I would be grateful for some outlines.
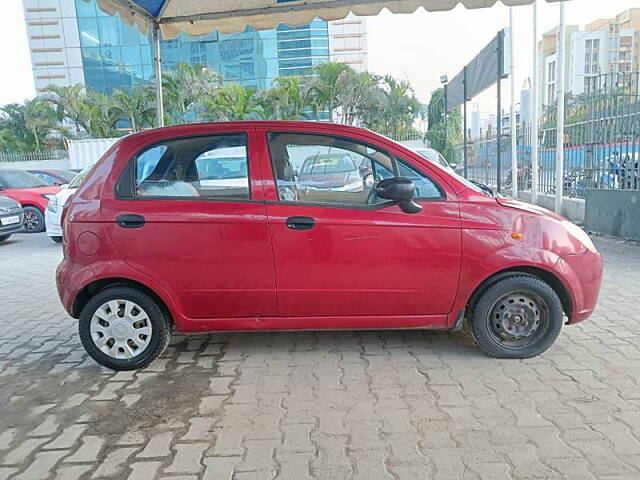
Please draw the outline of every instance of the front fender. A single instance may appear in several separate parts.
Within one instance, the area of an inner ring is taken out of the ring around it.
[[[449,326],[452,326],[459,311],[465,308],[478,288],[489,278],[504,271],[534,269],[544,271],[558,279],[569,293],[572,305],[571,311],[575,310],[575,305],[581,305],[582,299],[582,292],[576,273],[562,261],[561,257],[552,251],[532,245],[512,238],[509,232],[502,230],[463,230],[463,243],[462,264],[457,296],[449,320]]]

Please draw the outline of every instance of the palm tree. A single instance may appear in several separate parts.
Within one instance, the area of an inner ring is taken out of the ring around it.
[[[341,105],[340,96],[342,89],[348,81],[347,78],[353,78],[353,69],[344,63],[334,62],[329,62],[314,67],[313,72],[314,76],[309,85],[310,96],[313,98],[313,102],[322,110],[328,112],[330,122],[334,120],[334,111]]]
[[[0,108],[0,143],[4,151],[19,152],[39,151],[44,147],[59,147],[68,133],[59,124],[56,113],[50,105],[41,99],[26,100],[23,104],[10,104]]]
[[[118,89],[114,90],[112,94],[112,108],[119,116],[127,120],[130,124],[132,132],[136,132],[151,126],[155,117],[156,109],[154,91],[146,86],[140,86],[133,89],[130,94]]]
[[[254,118],[256,114],[256,107],[255,90],[238,84],[233,84],[217,89],[214,93],[203,98],[203,119],[210,121],[240,121]]]
[[[370,127],[375,124],[377,120],[381,115],[382,93],[378,86],[379,81],[378,77],[368,72],[356,72],[352,70],[343,72],[339,80],[339,88],[337,100],[341,113],[341,122],[350,125],[359,124],[363,126]]]
[[[111,98],[101,92],[89,91],[81,109],[80,119],[80,123],[82,127],[91,138],[109,138],[117,136],[116,124],[120,117],[119,112],[113,108],[113,102]]]
[[[307,119],[313,117],[316,113],[309,88],[302,85],[299,77],[276,77],[273,87],[261,93],[257,100],[258,107],[257,110],[259,116],[264,119],[294,120]]]
[[[59,86],[51,85],[44,89],[44,92],[51,94],[44,98],[55,107],[59,120],[62,122],[68,119],[75,125],[76,133],[79,134],[81,129],[81,120],[83,108],[87,98],[87,91],[83,83],[70,86]]]
[[[177,124],[189,121],[189,113],[198,111],[198,105],[205,97],[210,95],[222,86],[222,79],[220,75],[200,65],[193,65],[181,63],[171,70],[162,74],[162,81],[166,112],[170,124]]]

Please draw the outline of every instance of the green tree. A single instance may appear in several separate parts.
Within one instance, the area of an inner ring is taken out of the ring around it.
[[[309,85],[309,99],[315,105],[316,109],[327,112],[329,121],[333,122],[335,110],[341,105],[341,99],[342,89],[350,80],[354,78],[354,73],[353,69],[344,63],[334,62],[329,62],[314,67],[312,80]]]
[[[116,124],[120,117],[119,112],[113,108],[113,102],[112,98],[100,92],[89,90],[81,109],[80,124],[90,138],[111,138],[117,136]]]
[[[68,120],[75,125],[76,134],[79,134],[81,130],[82,118],[87,100],[87,91],[83,83],[70,86],[56,86],[52,85],[43,90],[49,94],[45,99],[55,108],[59,121],[62,122]]]
[[[201,104],[205,99],[209,99],[216,90],[222,86],[222,76],[200,65],[194,65],[179,63],[174,69],[164,72],[162,76],[163,94],[166,120],[168,124],[178,124],[188,122],[201,108]]]
[[[240,121],[250,119],[256,117],[256,107],[255,90],[238,84],[232,84],[218,89],[210,95],[203,97],[202,101],[202,116],[204,120],[211,121]]]
[[[418,118],[424,115],[424,107],[416,97],[412,87],[408,80],[398,80],[388,74],[380,79],[380,106],[374,113],[372,128],[387,134],[391,135],[404,133],[412,130],[414,121]]]
[[[296,77],[277,77],[272,87],[262,92],[256,100],[257,106],[256,110],[260,118],[265,119],[288,120],[297,120],[313,118],[316,114],[316,110],[313,104],[309,89],[302,84],[300,78]]]
[[[156,114],[155,93],[152,89],[146,86],[140,86],[135,88],[129,93],[117,89],[113,91],[111,97],[113,109],[118,116],[128,121],[133,132],[137,132],[145,128],[151,127],[154,123]]]
[[[450,162],[454,162],[454,145],[459,145],[462,141],[462,131],[460,109],[456,109],[448,113],[445,126],[444,93],[444,88],[439,88],[432,92],[431,98],[427,108],[427,115],[428,127],[426,137],[432,148],[437,150]]]
[[[44,148],[60,148],[69,132],[60,126],[55,110],[46,102],[38,98],[26,101],[22,104],[10,104],[0,108],[0,147],[3,151],[12,152],[27,152],[38,151]]]

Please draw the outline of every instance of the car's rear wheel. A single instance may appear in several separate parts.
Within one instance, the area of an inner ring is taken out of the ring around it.
[[[145,367],[161,354],[168,344],[170,336],[169,322],[162,310],[155,300],[145,293],[134,288],[122,286],[113,286],[100,291],[86,304],[81,313],[79,321],[79,333],[84,348],[95,361],[106,367],[116,370],[131,370]]]
[[[524,275],[505,278],[490,286],[482,295],[475,305],[470,324],[472,334],[479,348],[489,356],[500,358],[529,358],[540,354],[545,351],[553,344],[560,332],[563,321],[563,313],[561,301],[556,293],[547,283],[533,276]]]
[[[39,233],[45,231],[45,222],[44,215],[37,207],[29,206],[25,206],[24,209],[23,226],[24,230],[28,233]]]
[[[50,238],[53,242],[57,243],[61,243],[62,241],[62,236],[50,236]]]
[[[3,235],[5,236],[0,236],[0,242],[4,242],[5,241],[11,237],[11,235]]]

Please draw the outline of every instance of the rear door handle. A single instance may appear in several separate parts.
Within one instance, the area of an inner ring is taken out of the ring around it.
[[[116,221],[119,226],[123,228],[138,228],[142,227],[145,223],[145,219],[143,216],[134,214],[124,214],[117,217]]]
[[[289,229],[296,230],[307,230],[312,229],[315,225],[315,221],[313,218],[301,216],[293,216],[295,217],[290,217],[286,219],[286,225]]]

